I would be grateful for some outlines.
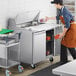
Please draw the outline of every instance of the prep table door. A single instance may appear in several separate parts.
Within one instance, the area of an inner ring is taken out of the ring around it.
[[[34,33],[33,36],[33,63],[36,63],[41,61],[45,59],[46,57],[46,32],[45,31],[41,31],[41,32]]]

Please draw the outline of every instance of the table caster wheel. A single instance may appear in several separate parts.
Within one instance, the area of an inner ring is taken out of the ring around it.
[[[33,64],[31,64],[32,69],[35,69],[35,65]]]
[[[10,76],[11,74],[12,73],[8,70],[5,71],[6,76]]]
[[[53,57],[50,57],[49,60],[51,62],[55,61],[54,60]]]
[[[18,68],[18,70],[20,73],[23,72],[23,68],[24,70],[23,66],[19,65]]]

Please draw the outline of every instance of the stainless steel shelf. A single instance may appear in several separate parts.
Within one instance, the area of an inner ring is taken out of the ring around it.
[[[9,68],[16,65],[20,64],[21,63],[13,60],[9,60],[1,58],[0,59],[0,67],[5,68]],[[7,65],[6,63],[7,61]]]
[[[19,44],[19,41],[18,43],[14,43],[6,45],[6,47],[9,47],[14,46]]]

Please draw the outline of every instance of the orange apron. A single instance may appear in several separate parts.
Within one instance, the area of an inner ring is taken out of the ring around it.
[[[76,22],[71,22],[70,27],[67,31],[65,35],[62,39],[61,44],[69,48],[75,48],[76,46]],[[63,18],[62,17],[61,23],[62,21],[64,25],[65,23],[65,22]]]

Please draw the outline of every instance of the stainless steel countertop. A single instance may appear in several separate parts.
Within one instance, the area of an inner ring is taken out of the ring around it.
[[[35,26],[26,27],[25,29],[33,32],[44,31],[51,30],[49,29],[54,29],[54,28],[62,26],[63,25],[55,24],[45,23],[47,24],[42,24]]]

